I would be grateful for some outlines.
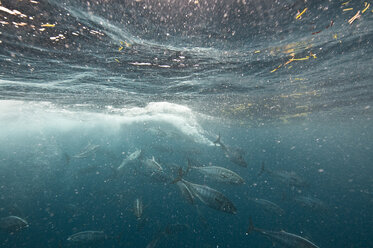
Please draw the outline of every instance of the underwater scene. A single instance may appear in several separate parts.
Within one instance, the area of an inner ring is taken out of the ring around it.
[[[373,6],[371,1],[347,0],[311,1],[303,0],[21,0],[0,0],[0,248],[145,247],[178,247],[221,248],[247,247],[330,248],[334,247],[373,248]]]

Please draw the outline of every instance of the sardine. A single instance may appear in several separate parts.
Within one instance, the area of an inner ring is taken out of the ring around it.
[[[246,234],[248,234],[252,231],[255,231],[260,233],[264,235],[268,238],[274,243],[278,244],[284,247],[291,248],[317,248],[319,247],[310,241],[300,236],[290,233],[283,231],[278,232],[265,230],[254,227],[251,220],[250,221],[250,225]]]
[[[17,216],[7,216],[9,217],[4,217],[0,219],[0,230],[11,233],[22,230],[23,229],[28,227],[28,222],[25,220]]]
[[[221,138],[220,133],[216,141],[212,142],[216,145],[218,143],[224,152],[226,157],[232,162],[238,165],[243,167],[247,167],[247,164],[244,158],[243,159],[243,154],[239,149],[235,149],[224,145],[221,141],[220,138]]]
[[[91,243],[104,240],[106,237],[105,233],[102,231],[83,231],[72,235],[67,238],[67,241],[75,243]]]

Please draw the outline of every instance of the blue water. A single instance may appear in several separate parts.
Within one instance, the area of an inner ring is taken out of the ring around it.
[[[0,232],[0,247],[144,247],[155,238],[160,237],[157,247],[271,247],[273,242],[256,232],[245,235],[251,219],[255,227],[275,231],[283,230],[306,238],[321,247],[373,247],[373,119],[373,4],[368,1],[262,1],[186,1],[114,0],[110,1],[50,0],[20,1],[0,0],[0,217],[15,215],[27,220],[30,226],[16,233]],[[225,167],[239,174],[247,182],[242,185],[228,185],[216,182],[195,172],[185,175],[186,180],[214,188],[228,197],[237,208],[235,215],[217,211],[197,200],[196,206],[185,201],[175,183],[156,181],[141,170],[141,160],[137,160],[120,173],[115,172],[123,160],[137,149],[143,150],[143,158],[155,158],[165,169],[169,178],[177,178],[180,166],[186,171],[188,158],[199,165],[213,165]],[[103,230],[107,236],[105,240],[93,244],[79,245],[66,241],[71,234],[86,230]],[[268,172],[260,174],[262,163],[268,170],[294,172],[306,183],[303,187],[292,186]],[[224,145],[239,152],[248,164],[246,168],[233,163],[214,142],[220,134]],[[252,198],[266,199],[279,205],[284,211],[283,216],[266,210]],[[140,222],[134,214],[133,205],[136,198],[143,200],[144,211]],[[83,158],[73,158],[90,144],[100,147]],[[301,196],[322,201],[319,205],[312,207],[296,200]],[[179,224],[183,230],[165,235],[159,235],[172,224]],[[349,25],[349,21],[359,10],[361,16]]]

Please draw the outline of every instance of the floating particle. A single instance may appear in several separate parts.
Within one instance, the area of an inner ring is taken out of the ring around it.
[[[300,14],[298,10],[298,13],[296,17],[296,19],[301,19],[301,16],[305,13],[308,8],[305,8]]]
[[[127,48],[132,46],[131,45],[131,44],[125,41],[124,42],[124,43]]]
[[[55,27],[55,24],[51,24],[47,23],[48,24],[42,24],[41,27]]]
[[[360,11],[361,13],[360,9],[351,19],[349,19],[348,23],[351,24],[357,19],[361,17]]]
[[[363,14],[370,6],[370,2],[368,5],[365,1],[365,6],[366,6],[362,11]]]

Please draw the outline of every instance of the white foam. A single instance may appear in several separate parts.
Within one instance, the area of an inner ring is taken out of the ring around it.
[[[186,106],[165,102],[152,102],[144,107],[118,108],[108,107],[106,113],[102,113],[83,111],[76,111],[73,109],[64,109],[48,102],[29,102],[9,100],[0,100],[0,122],[4,131],[0,131],[0,137],[12,131],[17,133],[30,132],[37,132],[41,130],[51,130],[68,131],[74,129],[83,128],[87,129],[99,127],[110,132],[115,132],[121,129],[125,125],[129,125],[139,123],[162,123],[174,126],[176,130],[178,130],[184,135],[198,143],[209,145],[214,145],[206,136],[206,131],[198,124],[198,118],[203,118],[203,116],[196,113]]]
[[[189,107],[172,103],[166,102],[151,102],[146,106],[142,108],[138,107],[117,109],[112,109],[112,111],[121,113],[123,119],[121,120],[123,123],[142,122],[152,122],[150,121],[163,122],[169,124],[173,126],[184,134],[194,139],[195,142],[201,143],[209,145],[213,145],[213,143],[206,137],[206,133],[202,127],[198,123],[197,118],[197,114],[192,111]]]

